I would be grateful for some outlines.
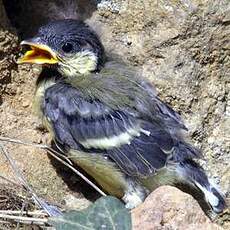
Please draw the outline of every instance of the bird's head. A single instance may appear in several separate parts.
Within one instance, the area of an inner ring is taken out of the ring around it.
[[[86,74],[99,70],[103,64],[104,60],[104,49],[97,35],[83,22],[75,20],[66,19],[66,20],[55,21],[41,27],[38,31],[37,35],[30,39],[22,41],[20,45],[28,47],[28,49],[24,55],[18,60],[18,64],[25,63],[50,65],[56,68],[59,72],[65,76],[72,76]]]

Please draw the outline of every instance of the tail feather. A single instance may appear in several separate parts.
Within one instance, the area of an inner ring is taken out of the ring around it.
[[[203,193],[203,195],[206,201],[215,213],[221,213],[224,209],[226,207],[226,203],[223,195],[216,185],[209,180],[201,166],[192,160],[188,160],[181,162],[178,167],[177,170],[180,176],[181,176],[185,179],[184,180]]]
[[[195,185],[202,191],[204,195],[206,200],[212,208],[215,213],[220,213],[224,210],[225,206],[226,206],[225,201],[221,192],[215,187],[214,188],[212,184],[210,184],[207,186],[203,186],[200,184],[196,182],[195,181]]]

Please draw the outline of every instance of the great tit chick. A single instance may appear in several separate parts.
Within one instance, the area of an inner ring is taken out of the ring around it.
[[[31,47],[17,63],[36,63],[44,66],[38,82],[34,100],[34,106],[44,125],[51,133],[54,141],[72,161],[77,164],[96,180],[99,185],[107,192],[124,200],[127,208],[133,208],[140,204],[152,190],[161,185],[183,185],[194,190],[202,195],[207,203],[215,213],[222,212],[225,206],[225,199],[215,184],[210,181],[201,167],[195,160],[201,156],[200,152],[183,138],[182,131],[186,129],[178,113],[158,98],[152,85],[148,80],[136,73],[134,69],[125,65],[114,62],[104,62],[104,49],[97,35],[84,23],[76,20],[60,20],[41,27],[36,36],[20,44]],[[51,68],[46,68],[48,64]]]

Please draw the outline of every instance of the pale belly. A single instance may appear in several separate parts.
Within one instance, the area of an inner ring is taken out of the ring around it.
[[[124,196],[125,192],[128,188],[128,183],[127,183],[125,175],[116,167],[115,163],[112,162],[102,156],[103,155],[89,153],[85,153],[78,151],[74,150],[70,150],[68,154],[69,158],[83,169],[91,176],[92,176],[103,189],[103,190],[107,192],[111,195],[121,198]]]

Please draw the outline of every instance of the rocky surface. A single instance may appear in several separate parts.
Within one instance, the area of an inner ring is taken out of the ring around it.
[[[12,71],[14,65],[12,59],[15,52],[15,50],[18,46],[17,41],[17,37],[14,32],[9,26],[9,22],[5,14],[4,7],[3,9],[2,1],[0,1],[0,53],[0,103],[2,102],[2,98],[4,93],[11,94],[13,90],[10,88],[14,88],[9,85],[11,82],[11,69]]]
[[[230,121],[230,54],[230,5],[229,0],[180,0],[168,1],[146,0],[142,1],[128,0],[103,0],[99,1],[87,0],[78,1],[79,5],[76,17],[83,18],[98,31],[109,55],[115,58],[121,58],[128,64],[137,66],[155,85],[160,97],[178,111],[182,116],[189,130],[188,135],[193,143],[202,149],[205,160],[201,162],[216,182],[220,184],[225,194],[229,197],[230,191],[230,133],[229,129]],[[12,137],[34,142],[49,143],[49,137],[44,131],[39,129],[38,122],[31,112],[31,104],[37,72],[36,67],[22,66],[17,66],[14,61],[18,52],[18,39],[16,32],[22,37],[28,36],[33,28],[50,19],[45,11],[41,8],[38,0],[30,1],[4,1],[0,0],[0,135]],[[90,189],[79,179],[71,176],[69,171],[60,169],[55,170],[45,152],[34,148],[9,144],[7,147],[26,177],[39,193],[47,199],[61,204],[68,203],[70,197],[77,197],[76,202],[80,198],[84,201],[82,193]],[[4,159],[0,157],[0,173],[8,176],[12,175]],[[224,228],[229,229],[229,212],[226,211],[218,221]],[[2,2],[4,2],[8,18],[7,18]],[[65,180],[71,177],[71,182]],[[62,0],[52,0],[60,2]],[[52,12],[54,17],[56,12]],[[170,199],[166,195],[165,199]]]
[[[162,186],[149,195],[145,202],[139,206],[139,207],[132,211],[132,218],[133,230],[156,230],[170,230],[168,229],[177,230],[182,230],[187,229],[192,230],[196,229],[205,230],[222,230],[222,228],[216,224],[212,223],[210,219],[206,217],[196,201],[189,195],[173,187],[167,186]]]

